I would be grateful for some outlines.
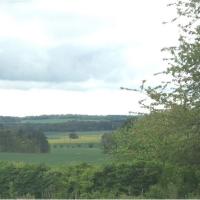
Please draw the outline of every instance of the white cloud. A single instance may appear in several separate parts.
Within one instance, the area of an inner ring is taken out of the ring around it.
[[[97,113],[101,114],[106,113],[127,113],[131,108],[138,109],[137,105],[138,95],[133,98],[131,93],[130,95],[117,90],[121,86],[125,86],[134,88],[139,86],[140,80],[149,78],[152,73],[163,70],[166,66],[162,61],[162,55],[159,50],[163,47],[176,43],[177,35],[176,29],[172,26],[163,26],[161,22],[173,17],[174,11],[166,7],[168,0],[139,1],[134,0],[39,0],[0,0],[0,87],[6,90],[0,90],[2,107],[2,114],[23,115],[50,113],[87,113],[92,114]],[[16,98],[16,103],[11,100]],[[68,104],[65,108],[66,100]]]

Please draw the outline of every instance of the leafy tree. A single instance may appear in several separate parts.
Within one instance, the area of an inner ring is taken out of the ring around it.
[[[161,83],[155,87],[148,86],[145,80],[143,81],[139,91],[143,91],[151,100],[149,105],[145,101],[141,99],[140,103],[150,111],[150,114],[143,116],[143,118],[139,119],[135,126],[129,129],[123,129],[115,134],[115,140],[117,144],[116,154],[123,158],[127,157],[135,159],[146,160],[156,159],[164,162],[171,162],[182,165],[199,165],[200,149],[200,67],[200,26],[198,22],[200,17],[200,1],[192,0],[185,0],[181,1],[175,1],[175,3],[169,6],[176,6],[177,12],[177,16],[172,23],[177,23],[178,27],[180,30],[179,44],[175,47],[164,48],[163,51],[167,51],[171,54],[167,59],[169,66],[162,74],[168,77],[168,81]]]
[[[199,156],[200,142],[200,92],[200,27],[199,23],[200,15],[200,1],[192,0],[185,0],[181,1],[175,1],[175,3],[169,6],[176,6],[177,12],[177,16],[173,21],[173,23],[177,23],[180,33],[178,46],[174,47],[165,48],[162,50],[170,52],[171,56],[167,59],[169,66],[165,72],[162,72],[172,78],[171,81],[162,84],[154,88],[149,87],[144,90],[154,102],[152,103],[151,108],[156,108],[157,105],[164,105],[164,108],[172,110],[173,116],[170,117],[176,122],[173,126],[173,123],[169,124],[170,127],[174,127],[173,134],[179,134],[180,139],[182,137],[182,144],[178,143],[180,149],[177,158],[185,160],[185,163],[195,164],[200,164]]]
[[[163,82],[159,85],[155,87],[151,87],[149,86],[145,87],[145,80],[140,88],[146,92],[146,93],[153,101],[149,108],[154,109],[159,105],[164,105],[165,108],[172,108],[176,105],[180,105],[186,108],[200,108],[200,43],[200,26],[198,22],[200,18],[200,2],[196,0],[186,0],[180,1],[176,0],[175,3],[170,4],[169,6],[175,6],[177,10],[177,16],[172,21],[177,24],[180,34],[178,41],[178,46],[168,47],[161,49],[166,52],[169,52],[170,56],[164,59],[168,62],[168,68],[160,74],[166,75],[169,79]],[[155,75],[159,75],[159,73]]]
[[[69,138],[72,139],[78,139],[79,137],[77,133],[73,132],[71,133],[69,133]]]

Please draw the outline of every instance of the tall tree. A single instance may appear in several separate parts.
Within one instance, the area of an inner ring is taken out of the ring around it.
[[[155,87],[142,87],[150,98],[154,100],[150,107],[154,108],[158,105],[164,105],[165,108],[171,108],[175,105],[180,105],[186,108],[200,107],[200,26],[199,22],[200,16],[200,0],[184,0],[180,1],[176,0],[175,3],[169,4],[169,6],[175,6],[177,11],[177,16],[172,21],[172,23],[176,23],[178,27],[180,34],[178,42],[178,46],[172,47],[163,48],[163,51],[166,51],[170,53],[169,57],[164,60],[168,60],[169,67],[162,73],[168,76],[170,81],[165,82]]]
[[[199,165],[200,163],[200,110],[200,26],[199,22],[200,14],[200,0],[185,0],[181,1],[177,0],[168,6],[175,6],[177,10],[177,17],[172,20],[172,23],[177,23],[180,34],[177,47],[164,48],[163,51],[169,52],[170,56],[166,60],[169,64],[167,69],[162,74],[170,78],[166,82],[162,82],[155,87],[148,86],[144,80],[140,89],[152,100],[150,104],[145,105],[144,100],[140,103],[150,109],[150,115],[145,116],[134,125],[134,127],[129,130],[117,133],[115,137],[118,149],[115,151],[119,154],[121,154],[124,159],[125,155],[134,159],[140,159],[145,160],[158,159],[165,162],[166,161],[189,165]]]

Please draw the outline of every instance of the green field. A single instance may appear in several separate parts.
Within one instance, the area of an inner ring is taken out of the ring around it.
[[[109,161],[109,157],[107,155],[103,154],[101,149],[97,147],[90,148],[88,147],[74,147],[76,148],[68,147],[56,147],[58,148],[53,148],[51,152],[50,153],[38,154],[17,153],[0,153],[0,160],[3,161],[15,161],[22,162],[39,164],[42,163],[49,165],[61,165],[78,164],[83,162],[97,164],[101,164],[105,163]]]
[[[70,132],[65,131],[65,132],[50,131],[46,131],[48,132],[45,132],[45,135],[49,138],[55,138],[64,136],[68,136]],[[76,131],[75,133],[79,135],[79,136],[86,135],[103,135],[105,133],[110,133],[113,131]]]
[[[101,135],[80,135],[82,136],[78,136],[80,137],[76,139],[71,139],[67,136],[60,137],[56,138],[52,138],[48,139],[49,143],[52,144],[78,144],[93,143],[100,143],[101,137]]]
[[[97,132],[91,131],[92,132],[86,131],[88,132],[76,132],[76,134],[80,137],[77,139],[70,139],[68,135],[69,135],[69,132],[46,132],[45,134],[47,137],[50,144],[78,144],[93,143],[95,144],[100,143],[101,139],[101,136],[105,133],[111,132],[109,131],[95,131]]]
[[[0,153],[0,161],[16,161],[20,162],[40,164],[55,165],[61,165],[78,164],[83,162],[97,164],[101,164],[105,163],[109,161],[109,156],[104,154],[100,146],[101,134],[102,136],[103,132],[78,132],[79,138],[77,139],[69,139],[68,133],[64,132],[51,132],[46,134],[50,145],[51,149],[50,153],[43,153],[38,154],[34,153]]]

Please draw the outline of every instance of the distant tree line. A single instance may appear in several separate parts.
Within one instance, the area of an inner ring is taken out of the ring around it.
[[[0,122],[1,124],[6,123],[20,123],[21,121],[19,117],[15,117],[5,116],[0,116]]]
[[[78,115],[69,114],[65,115],[46,115],[36,116],[18,117],[4,116],[0,116],[0,123],[24,123],[29,122],[29,123],[40,120],[44,120],[51,119],[56,120],[54,119],[61,120],[66,119],[66,121],[87,121],[124,121],[131,117],[132,116],[122,115]]]
[[[13,129],[1,128],[0,131],[0,152],[12,152],[31,153],[45,153],[49,151],[49,145],[45,135],[42,132],[35,129]]]
[[[98,131],[115,130],[122,126],[125,121],[121,120],[123,121],[78,121],[75,120],[71,121],[67,121],[63,123],[1,123],[0,126],[11,128],[20,128],[25,129],[23,128],[33,129],[37,129],[43,131],[43,132],[48,131],[56,131],[60,132],[65,131]]]
[[[59,132],[66,131],[98,131],[115,130],[121,127],[127,119],[134,118],[138,118],[134,116],[120,115],[109,115],[105,116],[91,115],[73,115],[67,114],[69,115],[46,115],[36,116],[20,117],[0,116],[0,127],[20,129],[37,129],[43,132],[50,131],[55,131]]]
[[[113,120],[115,121],[120,120],[125,120],[129,118],[131,116],[123,115],[82,115],[68,114],[64,115],[65,114],[61,115],[46,115],[34,116],[30,116],[18,118],[18,119],[22,121],[25,120],[36,120],[53,119],[59,119],[76,120],[84,120],[88,121],[93,120],[104,120],[102,121],[109,120]]]

